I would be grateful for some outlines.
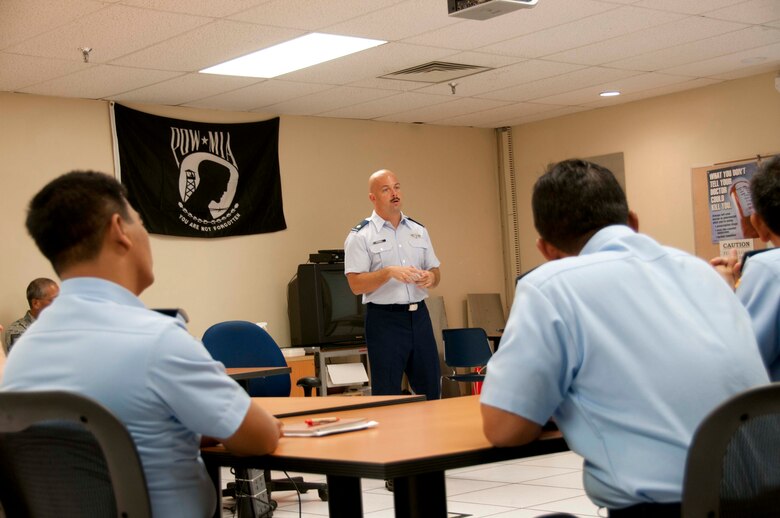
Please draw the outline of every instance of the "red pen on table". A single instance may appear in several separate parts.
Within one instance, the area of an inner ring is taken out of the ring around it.
[[[307,419],[304,421],[307,425],[312,426],[323,424],[336,422],[339,421],[339,417],[325,417],[321,418],[315,418]]]

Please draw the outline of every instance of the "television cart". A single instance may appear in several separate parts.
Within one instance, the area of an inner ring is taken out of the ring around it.
[[[367,348],[365,344],[323,344],[316,346],[305,346],[307,354],[313,353],[315,356],[314,360],[315,366],[315,375],[320,379],[321,385],[319,389],[319,395],[324,396],[333,395],[333,389],[343,387],[356,390],[350,390],[350,396],[356,392],[360,395],[371,395],[370,372]],[[356,355],[365,368],[369,381],[362,383],[356,383],[336,384],[332,382],[327,374],[327,365],[340,362],[332,360],[339,358],[344,358]]]

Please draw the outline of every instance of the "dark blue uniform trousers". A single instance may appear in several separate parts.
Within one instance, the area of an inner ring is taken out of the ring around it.
[[[401,393],[402,373],[406,372],[410,384],[415,394],[426,395],[428,400],[440,398],[440,367],[437,347],[428,310],[422,300],[415,311],[408,311],[408,305],[389,305],[367,304],[365,322],[365,334],[370,364],[372,395],[396,395]]]

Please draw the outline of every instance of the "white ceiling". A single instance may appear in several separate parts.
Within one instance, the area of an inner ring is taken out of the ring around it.
[[[0,0],[0,91],[242,111],[484,127],[508,126],[646,98],[780,69],[780,0],[540,0],[535,8],[516,11],[484,21],[448,17],[446,0]],[[386,45],[269,80],[197,74],[197,70],[314,31],[386,39]],[[383,79],[379,76],[431,61],[443,61],[491,67],[495,69],[459,79],[454,95],[446,82],[437,84]],[[620,98],[600,98],[599,91],[622,90]],[[89,63],[84,63],[80,47],[92,47]]]

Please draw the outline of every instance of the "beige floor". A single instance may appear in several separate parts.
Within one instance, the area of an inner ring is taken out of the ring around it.
[[[448,510],[451,518],[462,516],[508,518],[528,518],[555,512],[564,512],[583,517],[599,516],[598,509],[586,498],[582,485],[581,458],[570,452],[561,453],[448,471],[446,475]],[[279,506],[272,516],[279,518],[320,518],[328,516],[328,503],[319,501],[315,491],[301,496],[300,516],[297,495],[292,492],[278,492],[273,495]],[[362,483],[364,516],[368,518],[394,518],[393,495],[385,489],[383,480],[364,479]],[[314,475],[305,475],[306,481],[317,481],[325,478]],[[229,510],[223,510],[223,518],[234,516]],[[284,475],[274,473],[274,479]],[[606,517],[606,511],[602,510],[601,515]],[[223,480],[230,476],[226,472]]]

